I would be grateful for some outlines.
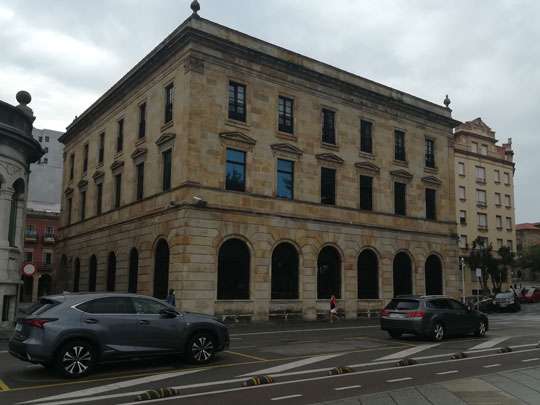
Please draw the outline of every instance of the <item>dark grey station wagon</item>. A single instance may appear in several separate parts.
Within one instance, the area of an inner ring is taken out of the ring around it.
[[[196,364],[203,364],[212,360],[216,353],[229,347],[229,334],[226,326],[210,316],[179,312],[173,307],[155,298],[133,294],[95,293],[56,295],[44,297],[27,311],[28,315],[18,320],[15,332],[9,343],[9,352],[19,359],[57,369],[66,377],[81,377],[90,373],[96,364],[120,359],[125,360],[149,356],[182,355],[189,361]]]

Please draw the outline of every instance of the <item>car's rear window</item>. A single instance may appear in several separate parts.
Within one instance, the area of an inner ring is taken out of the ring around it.
[[[51,299],[43,298],[38,301],[38,302],[34,304],[24,311],[26,314],[35,316],[40,315],[57,305],[61,303],[59,302]]]
[[[418,309],[419,305],[419,301],[418,300],[406,299],[394,299],[387,305],[386,309],[395,310],[413,310]]]

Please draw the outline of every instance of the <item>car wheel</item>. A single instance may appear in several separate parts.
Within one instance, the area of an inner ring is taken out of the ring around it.
[[[402,334],[402,332],[396,331],[388,331],[389,334],[391,338],[396,339],[400,338]]]
[[[478,327],[475,331],[474,334],[476,337],[484,337],[487,331],[487,325],[486,321],[482,319],[483,320],[480,320]]]
[[[194,364],[203,364],[207,363],[213,359],[215,355],[216,345],[214,336],[206,332],[202,332],[194,335],[189,341],[187,347],[186,354],[188,361]]]
[[[443,340],[445,336],[445,329],[443,325],[439,322],[436,322],[433,326],[431,336],[431,340],[439,342]]]
[[[93,345],[86,341],[82,340],[74,340],[63,345],[57,353],[56,360],[56,368],[64,377],[73,378],[80,378],[86,376],[93,370],[96,360],[96,354]]]

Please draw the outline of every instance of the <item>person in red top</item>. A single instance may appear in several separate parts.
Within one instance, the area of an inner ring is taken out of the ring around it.
[[[335,295],[331,295],[330,302],[330,322],[333,323],[335,318],[337,321],[337,303]]]

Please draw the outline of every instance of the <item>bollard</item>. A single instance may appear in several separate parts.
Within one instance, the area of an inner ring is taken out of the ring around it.
[[[242,383],[242,386],[245,387],[255,386],[259,385],[270,384],[274,382],[273,378],[270,376],[263,375],[261,376],[255,376],[250,378]]]
[[[175,389],[171,388],[161,388],[154,390],[149,390],[140,394],[136,397],[136,401],[144,401],[156,399],[161,399],[171,397],[178,395],[179,391]]]
[[[450,359],[454,360],[456,359],[460,359],[467,358],[467,355],[465,353],[461,352],[457,353],[456,353],[451,356]]]
[[[338,375],[350,373],[354,371],[352,368],[348,367],[337,367],[332,369],[327,373],[330,375]]]
[[[401,367],[409,366],[418,364],[419,363],[415,360],[410,358],[400,360],[397,364],[396,362],[396,366]]]

